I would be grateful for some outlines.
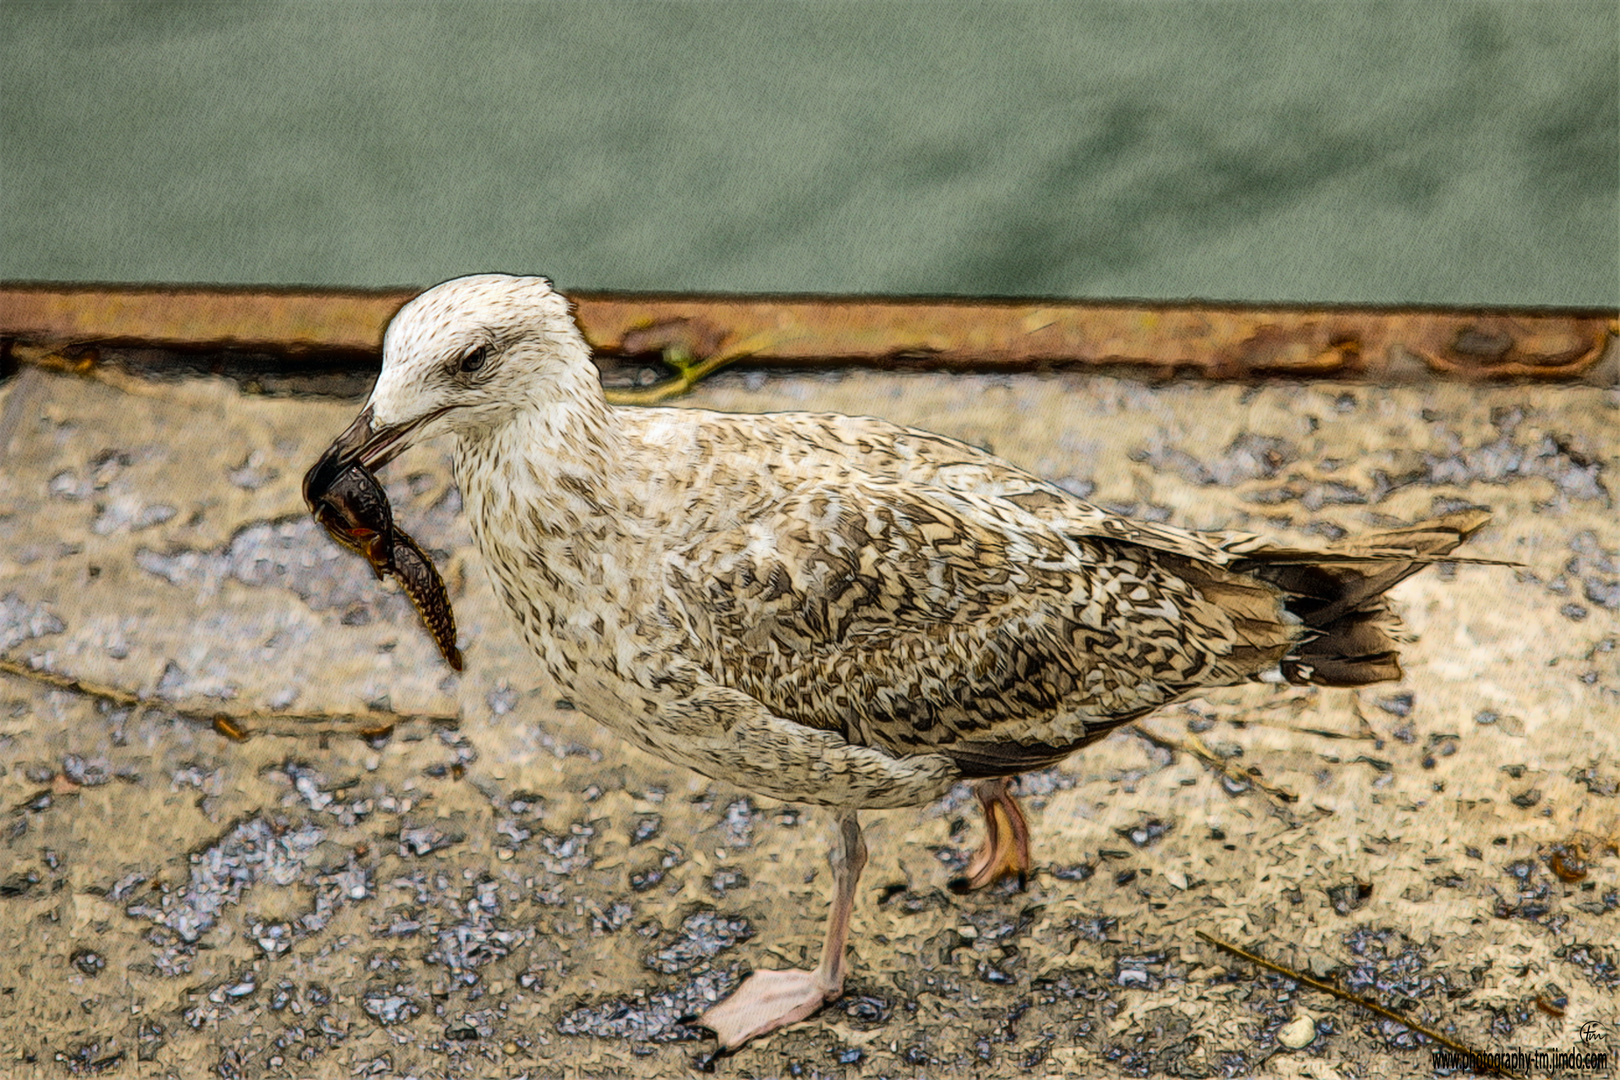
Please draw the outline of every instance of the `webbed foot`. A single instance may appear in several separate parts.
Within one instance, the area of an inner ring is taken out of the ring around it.
[[[975,793],[981,803],[986,823],[986,839],[961,876],[951,880],[948,885],[953,892],[963,894],[989,886],[1006,877],[1016,875],[1021,890],[1025,887],[1032,867],[1029,842],[1029,827],[1015,796],[1009,791],[1006,779],[984,780],[975,786]]]
[[[731,1051],[751,1040],[807,1018],[841,995],[842,985],[830,985],[822,971],[794,970],[757,970],[727,999],[704,1013],[697,1022],[715,1033],[723,1051]]]

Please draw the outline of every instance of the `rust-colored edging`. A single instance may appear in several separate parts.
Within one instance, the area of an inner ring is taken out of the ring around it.
[[[644,354],[677,344],[698,358],[747,341],[766,343],[751,352],[751,363],[796,364],[850,363],[997,370],[1050,366],[1133,369],[1151,378],[1187,375],[1220,378],[1275,376],[1354,378],[1379,381],[1429,377],[1614,381],[1599,366],[1620,323],[1620,313],[1604,310],[1404,310],[1164,303],[576,294],[579,321],[594,348],[609,354]],[[278,352],[378,352],[384,325],[415,290],[335,291],[193,286],[124,286],[9,283],[0,285],[0,337],[35,346],[138,345],[175,349],[236,348]]]

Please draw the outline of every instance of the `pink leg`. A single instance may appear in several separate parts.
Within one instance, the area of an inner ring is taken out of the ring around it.
[[[845,955],[856,884],[868,857],[856,813],[851,811],[838,817],[839,836],[829,858],[834,873],[835,893],[820,965],[814,970],[756,970],[729,998],[705,1012],[698,1022],[715,1033],[723,1051],[734,1050],[750,1040],[809,1017],[842,994],[847,968]]]
[[[952,891],[962,894],[985,887],[1016,873],[1021,890],[1025,885],[1032,865],[1029,838],[1029,826],[1016,799],[1009,790],[1009,782],[1004,777],[978,781],[974,788],[986,820],[986,840],[963,874],[949,883]]]

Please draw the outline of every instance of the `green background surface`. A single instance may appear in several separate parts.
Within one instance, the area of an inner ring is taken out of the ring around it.
[[[568,288],[1104,296],[1389,303],[1612,305],[1620,298],[1620,5],[1605,3],[1347,3],[787,4],[401,2],[5,3],[0,8],[0,70],[3,86],[0,223],[5,278],[362,285],[419,284],[486,268],[548,273]]]

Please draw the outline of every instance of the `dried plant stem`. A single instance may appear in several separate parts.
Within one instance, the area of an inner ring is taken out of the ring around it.
[[[156,382],[120,371],[101,363],[98,350],[92,346],[70,351],[72,355],[54,348],[16,344],[13,348],[13,355],[20,364],[44,371],[77,376],[99,382],[123,392],[140,396],[157,398],[173,396],[173,389]]]
[[[666,354],[666,362],[675,369],[676,375],[669,380],[643,389],[609,389],[605,391],[608,402],[617,405],[655,405],[686,393],[705,377],[732,363],[781,343],[781,335],[771,332],[758,334],[702,360],[694,362],[683,362],[679,355]]]
[[[382,710],[355,713],[326,712],[274,713],[190,707],[158,702],[123,688],[99,683],[44,669],[36,669],[10,658],[0,657],[0,673],[58,690],[136,710],[159,707],[170,714],[186,720],[214,727],[221,735],[238,740],[254,734],[297,735],[355,734],[368,737],[384,735],[396,726],[414,724],[448,727],[459,727],[459,717],[450,714],[404,713]]]
[[[29,400],[41,378],[40,374],[33,366],[20,369],[5,399],[5,404],[0,410],[0,461],[4,460],[8,453],[11,442],[28,409]]]
[[[1139,722],[1130,726],[1128,730],[1149,742],[1165,749],[1187,753],[1201,761],[1213,771],[1235,784],[1253,785],[1284,804],[1298,803],[1299,795],[1285,788],[1269,783],[1259,776],[1257,771],[1246,771],[1238,768],[1214,752],[1195,734],[1189,734],[1185,741],[1158,734]]]
[[[666,356],[666,361],[675,371],[674,377],[650,387],[633,389],[617,388],[604,390],[608,401],[617,405],[655,405],[687,393],[701,380],[728,365],[782,343],[781,334],[768,332],[758,334],[702,360],[696,360],[672,349]],[[94,347],[68,353],[54,348],[17,344],[12,353],[20,364],[56,373],[73,375],[98,381],[127,393],[149,396],[165,396],[169,390],[148,380],[126,374],[102,364]]]
[[[1371,999],[1350,992],[1274,961],[1200,930],[1194,930],[1199,937],[1221,949],[1259,966],[1342,1000],[1361,1007],[1379,1016],[1400,1024],[1473,1061],[1480,1067],[1490,1072],[1517,1080],[1522,1080],[1521,1075],[1495,1061],[1492,1057]]]

